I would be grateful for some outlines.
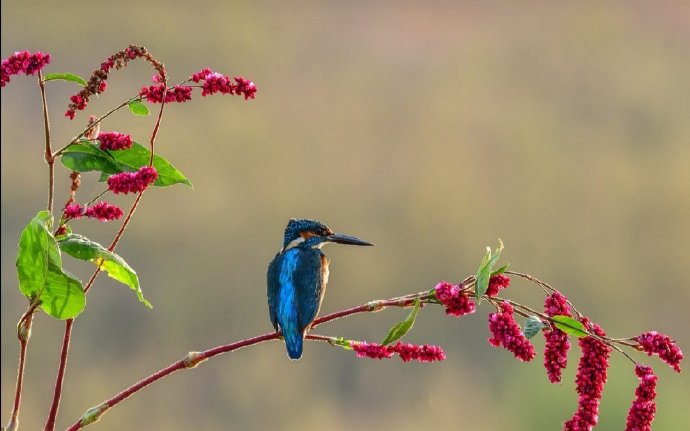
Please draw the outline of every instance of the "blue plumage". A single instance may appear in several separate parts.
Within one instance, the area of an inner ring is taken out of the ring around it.
[[[333,233],[326,225],[314,220],[301,220],[291,219],[285,230],[283,247],[269,265],[267,275],[269,315],[275,329],[282,331],[289,357],[298,360],[302,354],[304,338],[319,311],[328,280],[328,260],[321,250],[322,246],[330,242],[355,245],[374,245],[351,236]]]

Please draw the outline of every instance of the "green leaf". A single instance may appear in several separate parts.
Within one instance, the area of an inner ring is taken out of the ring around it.
[[[39,298],[41,302],[40,307],[48,314],[59,319],[65,319],[74,318],[82,312],[85,306],[86,302],[85,294],[80,281],[72,275],[58,267],[51,266],[47,274],[47,283],[45,289]]]
[[[150,113],[148,108],[146,105],[139,101],[134,100],[129,102],[128,105],[129,108],[132,113],[139,116],[148,116]]]
[[[142,166],[148,165],[151,153],[148,149],[137,143],[133,142],[131,149],[116,151],[108,151],[108,153],[120,166],[120,172],[128,171],[131,172],[138,170]],[[191,186],[191,182],[178,170],[172,164],[162,157],[158,155],[154,155],[153,166],[158,173],[158,178],[153,185],[164,187],[180,183]],[[101,182],[105,178],[101,175]]]
[[[550,317],[554,322],[555,326],[562,331],[568,334],[576,336],[581,338],[586,337],[589,335],[586,329],[582,323],[576,320],[571,317],[563,315],[557,315]]]
[[[84,79],[77,75],[72,73],[52,73],[44,75],[44,81],[56,80],[60,80],[69,81],[76,83],[82,86],[86,86],[87,82]]]
[[[106,174],[112,174],[121,172],[121,168],[119,165],[108,152],[101,150],[98,146],[94,145],[89,141],[80,141],[80,143],[75,143],[68,146],[61,155],[61,163],[66,167],[74,171],[81,172],[97,171]]]
[[[350,341],[342,337],[338,337],[331,340],[331,342],[335,345],[339,346],[346,350],[351,350],[353,349],[350,343]]]
[[[413,309],[410,313],[405,320],[393,326],[390,330],[388,334],[384,339],[381,344],[386,345],[391,343],[401,338],[409,332],[413,325],[420,308],[421,303],[419,299],[416,299]]]
[[[535,336],[540,330],[546,326],[540,318],[536,316],[529,316],[526,320],[524,326],[523,333],[525,337],[529,339]]]
[[[476,274],[475,295],[478,304],[479,302],[480,304],[482,295],[487,291],[490,277],[492,273],[493,267],[498,260],[504,248],[503,242],[499,238],[499,245],[493,254],[491,248],[487,246],[487,250]]]
[[[78,259],[92,262],[108,273],[108,276],[130,287],[136,294],[139,300],[151,309],[152,305],[144,298],[136,272],[118,255],[108,250],[100,244],[90,240],[82,235],[74,234],[69,234],[59,244],[62,251]]]
[[[47,275],[50,265],[61,267],[61,257],[55,241],[49,231],[52,224],[52,215],[47,211],[40,211],[23,230],[20,236],[16,265],[20,292],[30,299],[38,298],[47,284]]]
[[[20,292],[31,300],[40,300],[40,306],[48,314],[59,319],[65,319],[74,317],[82,311],[85,305],[85,296],[80,281],[68,273],[62,270],[62,260],[57,243],[50,231],[52,227],[52,215],[47,211],[40,211],[34,219],[25,227],[20,237],[18,253],[16,263]]]
[[[510,264],[506,264],[504,265],[498,269],[491,272],[491,276],[502,274],[506,272],[509,267]]]

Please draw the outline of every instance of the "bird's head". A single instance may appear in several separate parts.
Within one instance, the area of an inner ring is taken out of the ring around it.
[[[290,219],[285,229],[283,248],[281,251],[286,251],[294,247],[319,248],[328,243],[334,243],[365,246],[372,246],[374,244],[349,235],[335,233],[329,228],[319,221],[306,219]]]

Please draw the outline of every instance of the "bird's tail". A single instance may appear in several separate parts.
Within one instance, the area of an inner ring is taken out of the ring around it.
[[[288,330],[289,331],[284,331],[284,338],[289,358],[293,360],[296,360],[301,358],[303,350],[303,337],[301,333],[296,330],[292,331]]]

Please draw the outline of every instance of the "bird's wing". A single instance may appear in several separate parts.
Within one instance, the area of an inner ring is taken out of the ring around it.
[[[296,288],[296,296],[298,308],[298,323],[300,331],[303,332],[314,320],[318,313],[326,286],[325,280],[323,279],[322,260],[322,255],[320,250],[312,249],[301,251],[300,262],[295,269],[293,277],[293,282]]]
[[[278,330],[277,313],[280,290],[280,284],[279,275],[281,264],[281,255],[277,254],[268,266],[267,277],[267,293],[270,319],[273,326],[276,331]]]

